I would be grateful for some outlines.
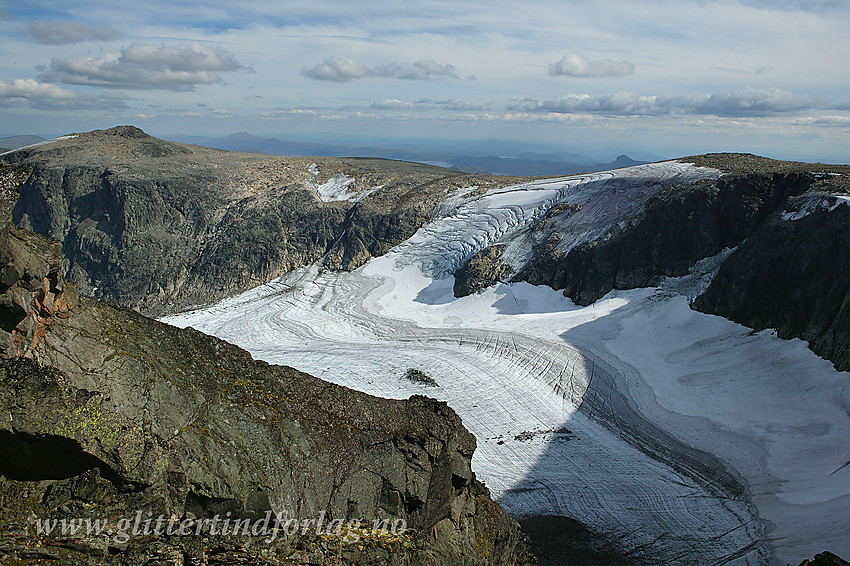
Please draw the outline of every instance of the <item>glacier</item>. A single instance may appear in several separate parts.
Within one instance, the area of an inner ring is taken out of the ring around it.
[[[323,271],[320,265],[307,266],[270,283],[214,305],[162,319],[179,327],[189,326],[239,345],[268,363],[286,364],[333,382],[383,397],[404,398],[419,393],[447,401],[478,440],[472,467],[499,502],[516,517],[545,514],[572,516],[610,539],[613,546],[637,562],[748,565],[796,563],[824,550],[850,555],[846,510],[850,504],[850,376],[813,354],[801,340],[781,340],[771,331],[756,332],[728,320],[692,311],[688,304],[729,250],[698,264],[691,275],[663,280],[657,288],[613,291],[589,307],[578,307],[556,290],[522,283],[498,285],[459,300],[452,295],[452,273],[472,254],[495,243],[508,243],[508,261],[521,262],[532,244],[529,228],[557,203],[579,204],[562,229],[567,247],[598,238],[637,215],[648,198],[665,186],[720,176],[720,172],[674,161],[586,175],[535,181],[478,194],[462,191],[438,207],[433,218],[407,241],[349,274]],[[421,370],[437,383],[434,388],[404,378],[410,368]]]

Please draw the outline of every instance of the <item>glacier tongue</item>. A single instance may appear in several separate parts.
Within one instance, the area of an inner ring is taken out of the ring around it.
[[[470,255],[498,241],[521,241],[525,230],[557,202],[581,203],[580,213],[569,217],[571,243],[595,238],[636,213],[648,197],[665,184],[715,176],[718,172],[672,162],[532,183],[486,193],[449,207],[404,243],[352,273],[322,273],[314,265],[215,306],[165,319],[178,326],[190,326],[240,345],[262,360],[289,365],[323,378],[376,395],[401,398],[420,393],[448,401],[479,440],[472,466],[503,505],[515,515],[556,514],[574,517],[611,538],[622,551],[650,563],[705,564],[795,563],[825,549],[850,554],[843,511],[850,500],[850,466],[843,468],[849,431],[847,377],[808,351],[800,341],[785,342],[766,332],[755,334],[729,321],[691,311],[674,286],[611,293],[590,307],[578,308],[556,291],[526,284],[498,285],[476,295],[455,300],[449,275]],[[403,378],[409,368],[420,369],[439,385],[430,388]]]

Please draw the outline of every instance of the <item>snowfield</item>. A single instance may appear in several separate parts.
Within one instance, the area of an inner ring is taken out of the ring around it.
[[[821,210],[832,212],[841,205],[850,206],[850,195],[845,195],[813,191],[801,197],[798,210],[794,211],[785,211],[781,214],[781,218],[786,221],[795,221]]]
[[[41,146],[60,141],[76,138],[78,135],[66,135],[50,139],[39,142],[0,153],[0,156],[10,154],[17,151]]]
[[[471,254],[497,242],[508,243],[512,261],[520,261],[531,243],[526,230],[553,206],[564,202],[582,205],[563,227],[568,246],[603,236],[616,224],[629,221],[660,187],[719,175],[718,171],[670,162],[525,184],[473,197],[461,195],[439,207],[436,217],[404,243],[352,273],[326,273],[314,265],[216,305],[164,319],[177,326],[190,326],[234,343],[267,362],[289,365],[327,380],[381,396],[403,398],[419,393],[447,401],[479,441],[472,467],[506,509],[514,515],[557,514],[573,517],[609,537],[623,552],[653,564],[795,564],[824,550],[850,556],[846,508],[850,508],[850,376],[814,355],[802,341],[782,341],[769,331],[757,333],[724,319],[691,311],[687,303],[706,283],[729,250],[699,263],[689,276],[664,280],[658,288],[614,292],[583,309],[549,288],[525,284],[499,285],[460,300],[453,297],[451,275]],[[403,377],[410,367],[423,371],[438,385],[419,384]]]

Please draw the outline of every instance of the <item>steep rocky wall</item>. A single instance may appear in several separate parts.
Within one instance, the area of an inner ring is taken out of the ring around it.
[[[613,289],[627,289],[654,285],[660,276],[683,276],[695,262],[736,244],[745,238],[790,196],[801,194],[817,181],[811,173],[776,173],[768,174],[754,173],[722,177],[716,181],[703,181],[694,185],[674,187],[650,198],[642,215],[623,230],[611,234],[608,238],[579,245],[564,255],[557,248],[557,234],[543,246],[516,279],[564,290],[564,294],[580,305],[587,305],[597,300]]]
[[[774,216],[749,237],[723,264],[705,293],[695,300],[694,308],[703,312],[720,315],[756,329],[775,328],[783,339],[798,337],[807,341],[814,352],[832,361],[839,370],[850,370],[850,252],[850,206],[842,205],[832,211],[820,210],[798,220],[783,220],[778,215]]]
[[[736,246],[703,296],[694,303],[696,309],[728,318],[757,329],[775,328],[783,338],[803,338],[814,352],[832,361],[840,369],[850,369],[850,284],[848,258],[850,251],[848,206],[841,206],[830,212],[821,210],[795,221],[782,221],[780,212],[797,207],[810,195],[850,194],[850,167],[777,161],[746,154],[713,154],[683,159],[699,165],[721,169],[727,174],[717,180],[666,189],[650,199],[641,215],[623,229],[616,228],[605,238],[575,246],[565,254],[559,249],[559,234],[553,232],[536,251],[526,267],[512,277],[498,261],[498,249],[488,249],[474,257],[456,274],[456,296],[476,291],[503,278],[551,286],[583,306],[593,303],[611,290],[654,286],[662,276],[682,276],[699,260]]]
[[[455,297],[463,297],[480,291],[500,281],[509,274],[509,267],[498,262],[505,250],[505,245],[497,245],[486,248],[473,256],[459,269],[455,273],[455,279],[453,290]]]
[[[0,308],[3,319],[33,318],[37,329],[25,342],[15,339],[27,330],[14,324],[0,371],[0,555],[5,560],[51,559],[66,564],[167,564],[213,561],[224,564],[310,563],[507,565],[533,563],[518,525],[492,500],[469,468],[476,441],[446,404],[422,397],[399,401],[376,398],[322,381],[293,369],[254,361],[246,351],[191,329],[183,330],[153,321],[137,313],[85,298],[55,306],[74,286],[60,279],[58,242],[5,225],[0,243],[5,276]],[[257,536],[144,536],[121,542],[109,535],[45,536],[36,532],[34,519],[106,518],[114,523],[137,514],[187,520],[224,516],[256,520],[270,510],[288,519],[363,520],[365,526],[349,538],[306,532],[269,541]],[[374,519],[404,522],[410,529],[402,533],[373,532],[368,527]],[[48,309],[45,292],[57,297]],[[37,284],[47,279],[48,291]]]

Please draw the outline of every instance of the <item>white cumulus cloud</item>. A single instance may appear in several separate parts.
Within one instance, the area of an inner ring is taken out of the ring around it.
[[[184,91],[193,90],[198,85],[211,84],[223,82],[218,73],[245,69],[230,51],[221,48],[209,47],[196,43],[176,46],[131,45],[114,54],[107,54],[97,58],[72,57],[68,58],[54,58],[46,72],[38,77],[43,81],[114,88],[148,90],[153,89]]]
[[[348,82],[354,79],[362,78],[370,76],[370,68],[348,58],[330,57],[324,61],[312,67],[303,69],[301,75],[317,80],[337,82]]]
[[[833,106],[824,98],[805,95],[797,95],[778,89],[741,89],[723,94],[688,95],[670,96],[641,95],[627,92],[597,95],[583,94],[571,94],[561,97],[542,100],[525,99],[514,102],[506,107],[512,111],[552,113],[592,113],[619,116],[650,116],[691,114],[724,117],[764,117],[795,113],[814,109],[839,108],[841,105]]]
[[[385,99],[383,100],[376,101],[369,105],[369,108],[381,110],[403,110],[414,109],[418,105],[423,109],[422,103],[417,103],[407,102],[396,99]]]
[[[390,63],[373,68],[371,76],[382,77],[390,77],[409,80],[428,80],[437,77],[445,76],[450,77],[456,77],[453,66],[451,65],[443,65],[430,60],[419,60],[412,63]]]
[[[0,81],[0,99],[4,104],[12,106],[28,106],[33,108],[65,110],[74,109],[80,110],[91,109],[113,109],[126,107],[125,97],[119,96],[99,96],[71,91],[52,84],[40,82],[33,79],[17,79],[9,83]]]

